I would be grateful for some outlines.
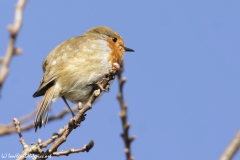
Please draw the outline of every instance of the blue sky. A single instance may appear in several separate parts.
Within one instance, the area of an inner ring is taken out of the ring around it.
[[[41,68],[42,61],[55,46],[69,38],[80,35],[90,28],[103,25],[110,27],[118,32],[124,39],[127,46],[134,49],[134,53],[125,53],[125,72],[122,74],[128,78],[124,89],[125,99],[128,106],[129,121],[131,125],[130,134],[138,137],[132,144],[132,153],[135,159],[186,160],[207,160],[218,159],[223,151],[240,127],[239,107],[240,103],[240,53],[240,9],[240,2],[235,0],[231,1],[212,0],[194,1],[187,0],[181,1],[172,0],[130,1],[123,0],[114,2],[109,0],[93,1],[49,1],[43,0],[41,1],[28,1],[23,16],[23,26],[18,36],[16,46],[23,49],[22,55],[13,57],[10,67],[10,73],[4,85],[0,102],[0,123],[10,123],[14,117],[20,117],[32,111],[41,98],[33,99],[32,95],[36,90],[43,75]],[[86,119],[82,125],[70,135],[67,142],[58,149],[80,148],[92,139],[96,142],[94,148],[88,153],[73,154],[66,158],[73,159],[111,159],[120,160],[125,159],[123,143],[120,137],[121,129],[121,122],[118,116],[119,106],[116,97],[118,90],[116,80],[111,88],[110,93],[106,93],[93,107],[87,114]],[[0,13],[0,55],[5,53],[9,35],[6,29],[7,25],[13,22],[15,1],[0,1],[1,8]],[[71,115],[57,122],[50,123],[35,134],[33,130],[22,133],[27,143],[36,142],[39,137],[44,140],[48,138],[61,127],[65,125]],[[20,153],[22,149],[17,134],[0,137],[1,144],[6,144],[0,146],[0,153]],[[65,107],[63,100],[59,100],[52,105],[52,114],[57,113]],[[235,160],[240,158],[239,152],[234,158]]]

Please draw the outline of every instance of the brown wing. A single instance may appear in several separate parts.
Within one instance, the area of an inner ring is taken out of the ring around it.
[[[65,62],[66,64],[67,58],[68,60],[70,56],[75,56],[75,55],[80,47],[84,45],[84,42],[88,41],[86,36],[79,36],[67,40],[62,43],[52,50],[46,58],[43,63],[42,67],[44,72],[44,76],[37,91],[33,94],[33,97],[43,96],[49,88],[53,86],[55,83],[56,78],[57,78],[62,67]]]

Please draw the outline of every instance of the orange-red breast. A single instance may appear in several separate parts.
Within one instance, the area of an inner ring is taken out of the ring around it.
[[[64,101],[69,108],[71,110],[66,100],[67,99],[74,103],[83,102],[81,103],[87,102],[91,95],[93,89],[93,85],[102,80],[104,76],[112,67],[113,63],[121,64],[123,59],[124,52],[128,51],[133,52],[133,50],[124,46],[124,42],[121,36],[113,30],[105,26],[101,26],[90,29],[83,34],[83,35],[68,39],[53,49],[45,59],[42,66],[44,74],[38,89],[33,95],[33,97],[44,96],[39,106],[35,120],[35,129],[41,128],[41,126],[47,122],[47,116],[46,114],[52,102],[56,101],[60,97],[62,97]]]

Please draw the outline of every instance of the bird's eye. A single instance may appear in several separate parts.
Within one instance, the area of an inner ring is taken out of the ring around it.
[[[113,42],[117,42],[117,38],[114,37],[112,38]]]

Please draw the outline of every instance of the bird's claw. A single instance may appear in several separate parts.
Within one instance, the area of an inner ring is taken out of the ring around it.
[[[91,85],[94,85],[94,87],[101,90],[101,92],[109,92],[110,90],[110,84],[108,83],[106,87],[107,88],[103,88],[102,84],[99,82],[96,83]]]
[[[81,118],[81,122],[82,122],[86,119],[86,115],[88,114],[83,114]]]
[[[69,126],[75,129],[80,126],[81,122],[82,122],[86,119],[86,115],[88,114],[83,114],[80,119],[80,122],[77,122],[74,118],[70,119],[69,124]]]
[[[75,119],[73,117],[71,120],[70,118],[69,125],[69,126],[75,129],[80,126],[80,123],[77,123]]]

